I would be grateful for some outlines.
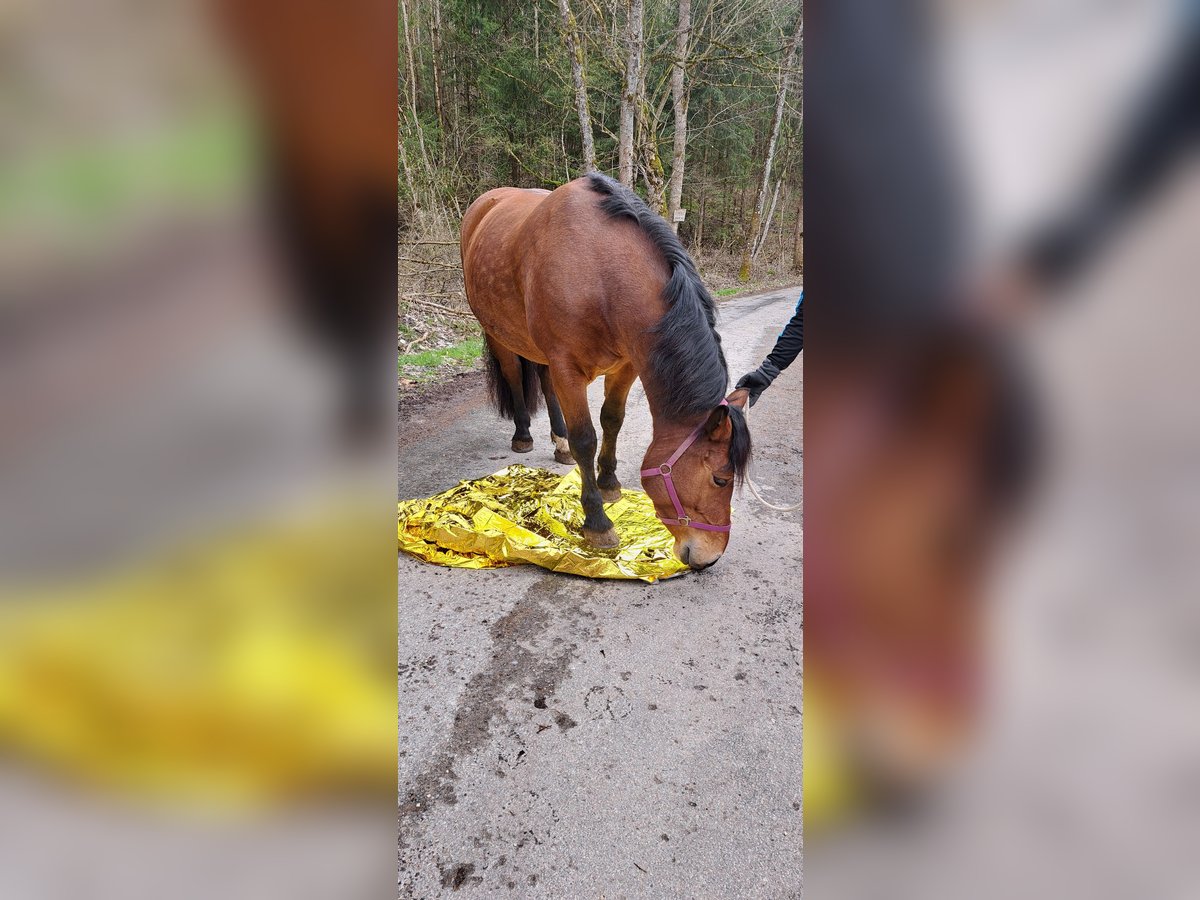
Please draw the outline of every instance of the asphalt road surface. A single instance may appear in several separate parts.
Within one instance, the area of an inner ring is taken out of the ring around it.
[[[486,571],[443,569],[403,555],[399,557],[399,896],[503,896],[527,898],[799,898],[802,879],[801,794],[801,515],[767,509],[746,491],[734,500],[734,526],[728,550],[714,568],[656,584],[594,581],[526,566]],[[488,408],[480,385],[401,415],[398,484],[400,497],[426,496],[515,462],[569,471],[554,463],[545,414],[534,422],[535,450],[527,455],[510,452],[511,425]],[[756,483],[780,505],[800,498],[802,374],[799,362],[781,375],[751,412]],[[794,309],[798,287],[722,303],[719,326],[733,381],[760,363]],[[619,445],[619,476],[626,487],[638,487],[637,468],[650,435],[650,417],[639,385],[634,387]],[[600,381],[592,386],[594,414],[600,408]]]

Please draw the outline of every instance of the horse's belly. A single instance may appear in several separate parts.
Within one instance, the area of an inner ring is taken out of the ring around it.
[[[525,329],[523,323],[516,327],[507,322],[495,322],[493,323],[483,323],[485,332],[490,338],[519,355],[533,362],[541,364],[548,364],[549,360],[539,347],[533,343]]]
[[[468,303],[489,338],[506,348],[534,362],[543,363],[548,362],[528,334],[524,302],[509,279],[490,277],[485,279],[472,279],[473,285],[468,294]]]

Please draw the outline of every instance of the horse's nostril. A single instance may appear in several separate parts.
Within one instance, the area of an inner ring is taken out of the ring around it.
[[[685,545],[680,556],[681,561],[686,565],[690,565],[691,545]]]

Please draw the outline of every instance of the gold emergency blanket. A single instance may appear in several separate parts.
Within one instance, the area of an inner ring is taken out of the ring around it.
[[[464,482],[432,498],[403,501],[398,506],[399,548],[430,563],[461,568],[495,568],[527,562],[555,571],[595,578],[656,580],[676,575],[687,567],[674,556],[672,535],[656,517],[651,499],[642,491],[624,490],[621,499],[605,507],[621,539],[618,547],[607,551],[588,546],[579,534],[584,515],[580,502],[581,481],[578,467],[566,475],[516,464],[484,478]]]
[[[396,783],[396,712],[395,645],[387,626],[395,623],[395,601],[378,589],[388,571],[377,564],[380,539],[377,516],[331,511],[294,522],[268,523],[179,547],[156,558],[117,568],[109,575],[19,594],[0,588],[0,754],[19,755],[81,781],[172,806],[232,810],[324,797],[379,796]]]

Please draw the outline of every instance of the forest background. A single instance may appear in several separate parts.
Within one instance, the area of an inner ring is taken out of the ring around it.
[[[399,0],[399,122],[398,167],[399,249],[398,349],[401,386],[474,367],[479,353],[478,327],[465,302],[458,249],[458,222],[472,199],[497,186],[552,188],[594,169],[632,186],[675,227],[713,293],[720,298],[748,290],[800,283],[803,265],[802,22],[800,4],[775,0],[534,0],[525,4],[498,0]]]

